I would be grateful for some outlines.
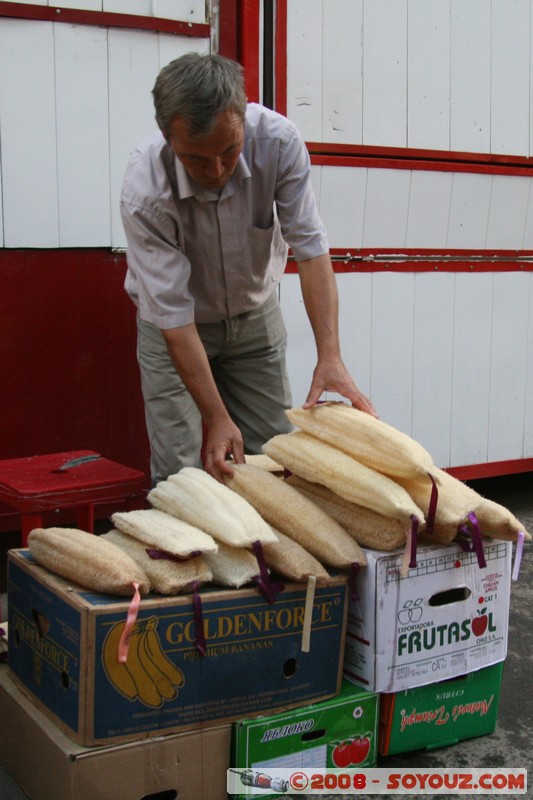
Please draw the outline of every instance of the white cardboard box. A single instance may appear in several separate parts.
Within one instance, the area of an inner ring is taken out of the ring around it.
[[[343,671],[346,679],[371,691],[393,692],[431,683],[479,669],[504,660],[507,652],[512,546],[510,542],[490,540],[484,542],[486,567],[480,569],[475,553],[465,552],[456,543],[448,546],[423,544],[418,547],[416,568],[409,569],[404,576],[402,569],[403,549],[388,553],[366,549],[368,565],[358,576],[358,599],[350,600]]]

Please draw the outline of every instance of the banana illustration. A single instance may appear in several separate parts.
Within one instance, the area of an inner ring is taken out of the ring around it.
[[[104,641],[103,647],[102,658],[105,672],[109,680],[121,695],[133,701],[137,696],[137,687],[124,663],[119,662],[118,657],[118,648],[120,639],[126,622],[121,622],[114,625],[108,633]]]
[[[184,676],[181,670],[169,660],[162,649],[156,630],[158,622],[157,617],[151,617],[147,620],[139,620],[134,626],[130,636],[127,663],[118,662],[118,645],[125,623],[121,622],[114,625],[107,635],[103,645],[103,664],[108,679],[121,694],[131,700],[137,699],[144,704],[153,708],[159,708],[165,700],[173,700],[177,695],[177,689],[184,685]]]
[[[152,617],[147,621],[146,638],[146,647],[152,661],[174,686],[180,688],[184,685],[185,679],[182,671],[171,662],[162,649],[159,638],[156,631],[158,621],[156,617]]]

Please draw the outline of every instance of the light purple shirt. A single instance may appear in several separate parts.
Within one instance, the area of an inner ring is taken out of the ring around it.
[[[248,104],[246,116],[243,149],[233,174],[219,195],[203,188],[191,180],[160,132],[139,145],[131,156],[122,187],[121,211],[128,244],[125,289],[139,309],[140,317],[162,329],[180,327],[193,322],[216,322],[251,310],[265,301],[280,281],[284,271],[289,247],[297,261],[306,260],[328,252],[328,240],[310,183],[310,160],[304,141],[295,126],[284,117],[257,104]]]

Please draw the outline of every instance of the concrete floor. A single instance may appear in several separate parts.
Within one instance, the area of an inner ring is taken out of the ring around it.
[[[380,759],[379,766],[398,768],[444,768],[499,767],[532,769],[533,711],[533,691],[531,687],[533,674],[533,543],[525,546],[519,580],[512,583],[508,653],[504,669],[497,726],[493,734],[468,740],[452,746],[431,751],[418,751]],[[521,520],[529,531],[533,533],[533,472],[519,475],[476,482],[474,487],[483,494],[504,504]],[[25,800],[27,796],[0,766],[0,800]],[[461,800],[457,795],[432,795],[436,799]],[[379,795],[390,800],[399,795]],[[79,800],[98,800],[98,798],[79,798]],[[5,561],[5,553],[0,553],[0,557]],[[531,787],[527,796],[533,797]]]

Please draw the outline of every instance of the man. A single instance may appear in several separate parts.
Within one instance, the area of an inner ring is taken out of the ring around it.
[[[205,469],[220,481],[231,469],[226,458],[242,464],[245,453],[258,453],[266,440],[291,428],[283,411],[292,404],[285,363],[286,334],[277,296],[289,245],[297,262],[304,302],[316,343],[317,361],[305,407],[312,407],[327,389],[341,394],[355,406],[374,414],[372,404],[357,388],[341,360],[338,335],[338,299],[326,235],[310,185],[310,163],[305,145],[295,126],[285,118],[257,104],[247,104],[242,69],[237,63],[219,56],[188,53],[162,69],[152,90],[159,132],[140,145],[131,156],[122,188],[121,212],[128,243],[126,289],[138,309],[138,356],[151,452],[152,481],[156,483],[185,466],[199,466],[202,443]]]

